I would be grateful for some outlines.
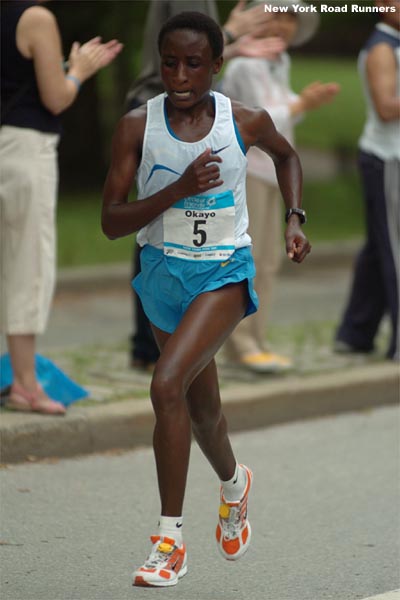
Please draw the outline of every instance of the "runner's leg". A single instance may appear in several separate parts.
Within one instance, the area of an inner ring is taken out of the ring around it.
[[[235,469],[236,463],[227,432],[227,423],[222,411],[217,370],[215,360],[212,360],[195,379],[188,390],[187,397],[188,407],[192,422],[192,429],[197,442],[221,481],[226,481],[232,478]]]
[[[191,431],[190,414],[196,420],[195,431],[207,456],[211,457],[211,462],[221,479],[228,479],[233,473],[235,462],[225,431],[226,427],[220,412],[218,386],[215,367],[210,364],[217,351],[244,315],[248,301],[247,282],[231,284],[217,290],[199,295],[189,307],[175,332],[170,335],[153,326],[154,333],[161,350],[161,355],[154,372],[151,388],[151,397],[156,418],[153,440],[161,501],[161,514],[168,516],[181,516],[190,453]],[[200,411],[198,405],[203,381],[206,385],[205,390],[215,390],[209,398],[206,391],[203,398],[204,410]],[[219,460],[215,456],[216,450],[221,443],[225,450]],[[204,369],[206,373],[191,387]],[[186,399],[189,395],[189,411]],[[222,442],[218,439],[222,432]],[[203,425],[207,419],[208,426]]]

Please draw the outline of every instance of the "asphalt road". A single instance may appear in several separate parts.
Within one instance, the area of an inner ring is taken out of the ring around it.
[[[152,450],[146,449],[120,454],[96,455],[72,460],[11,466],[0,471],[2,503],[1,516],[2,532],[0,550],[3,600],[114,600],[170,598],[189,600],[356,600],[398,588],[399,542],[399,423],[396,408],[382,408],[372,411],[285,425],[231,436],[239,460],[252,466],[255,474],[255,485],[249,508],[253,531],[252,545],[247,555],[238,563],[227,563],[219,555],[213,539],[218,503],[218,481],[197,447],[193,446],[185,511],[184,532],[188,547],[189,573],[176,587],[162,590],[131,588],[130,579],[132,568],[142,562],[150,547],[148,536],[154,532],[159,509]]]

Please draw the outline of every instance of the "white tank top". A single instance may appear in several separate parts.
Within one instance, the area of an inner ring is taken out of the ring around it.
[[[237,248],[251,245],[251,237],[247,234],[248,222],[245,187],[247,161],[234,123],[230,99],[217,92],[212,92],[215,102],[215,118],[212,128],[202,140],[195,142],[186,142],[178,139],[170,129],[165,109],[166,94],[159,95],[147,102],[147,118],[143,144],[142,158],[136,177],[138,192],[138,200],[148,197],[177,180],[183,173],[189,164],[208,148],[221,157],[223,162],[218,163],[223,184],[202,194],[182,199],[167,210],[139,231],[137,241],[141,246],[148,244],[164,250],[164,254],[190,260],[222,260],[229,257]]]

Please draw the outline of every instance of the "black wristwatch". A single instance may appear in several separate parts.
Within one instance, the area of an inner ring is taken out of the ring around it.
[[[303,209],[297,208],[291,208],[286,211],[285,218],[287,224],[289,219],[292,214],[295,214],[299,216],[300,222],[301,224],[305,224],[307,222],[306,213]]]

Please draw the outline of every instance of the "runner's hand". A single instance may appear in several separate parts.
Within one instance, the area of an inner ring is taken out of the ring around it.
[[[311,250],[311,246],[303,232],[297,218],[294,217],[289,220],[285,233],[287,257],[297,263],[301,263]]]
[[[213,153],[210,147],[191,163],[180,178],[177,183],[182,194],[182,197],[198,194],[219,186],[224,183],[220,178],[220,170],[218,164],[222,162],[221,157]]]

